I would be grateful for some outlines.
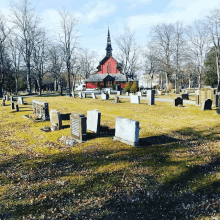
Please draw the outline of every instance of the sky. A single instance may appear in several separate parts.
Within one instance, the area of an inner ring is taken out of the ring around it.
[[[57,10],[64,8],[74,13],[79,20],[77,27],[79,37],[79,43],[82,48],[87,48],[91,51],[97,52],[100,60],[106,55],[105,47],[106,48],[108,25],[109,27],[111,36],[113,52],[113,58],[117,47],[114,39],[123,32],[123,27],[129,27],[136,32],[136,42],[143,47],[146,45],[150,35],[150,31],[152,27],[162,22],[173,23],[177,21],[182,21],[186,24],[190,24],[195,20],[201,19],[210,14],[210,11],[216,8],[220,8],[220,4],[219,0],[140,0],[30,0],[31,3],[39,17],[42,21],[42,25],[48,30],[48,33],[55,33],[59,20],[59,18]],[[0,10],[8,19],[10,12],[10,0],[0,0]]]

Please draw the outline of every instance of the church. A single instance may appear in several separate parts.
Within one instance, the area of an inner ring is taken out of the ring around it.
[[[97,68],[98,69],[96,74],[92,75],[87,79],[85,81],[86,88],[94,88],[92,89],[99,88],[113,88],[113,85],[120,85],[121,88],[124,88],[127,82],[128,81],[133,82],[133,79],[126,77],[126,75],[122,73],[122,64],[118,63],[112,56],[112,48],[111,43],[110,32],[108,28],[106,55],[100,62]]]

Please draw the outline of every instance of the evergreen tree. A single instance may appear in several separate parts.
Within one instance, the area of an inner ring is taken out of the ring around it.
[[[127,82],[124,89],[125,92],[130,92],[131,86],[130,82]]]
[[[138,87],[137,82],[134,82],[131,87],[130,91],[134,93],[136,93],[138,89]]]
[[[218,84],[217,79],[217,70],[216,59],[214,51],[214,48],[212,48],[207,55],[205,62],[205,66],[204,79],[205,84],[213,87]]]

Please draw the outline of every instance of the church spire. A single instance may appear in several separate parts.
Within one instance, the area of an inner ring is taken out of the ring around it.
[[[112,50],[113,50],[111,45],[111,41],[109,28],[108,26],[108,31],[107,42],[106,51],[106,55],[107,57],[111,57],[112,55]]]

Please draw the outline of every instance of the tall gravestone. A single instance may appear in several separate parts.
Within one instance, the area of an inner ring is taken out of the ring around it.
[[[131,95],[130,97],[130,101],[131,103],[140,104],[140,96],[136,95]]]
[[[11,102],[11,110],[15,109],[14,104],[14,102]]]
[[[15,106],[16,113],[17,112],[19,111],[19,107],[17,103]]]
[[[176,97],[178,98],[174,99],[174,106],[176,106],[183,105],[183,101],[181,97]]]
[[[82,98],[82,94],[83,93],[79,92],[78,93],[79,98]]]
[[[84,91],[82,94],[83,99],[84,98],[86,98],[86,93]]]
[[[75,98],[75,94],[76,93],[72,92],[72,98]]]
[[[219,95],[217,94],[215,94],[215,107],[218,107],[219,103]],[[215,90],[214,89],[214,91],[215,91]]]
[[[18,102],[20,104],[24,105],[23,97],[18,97],[17,103]]]
[[[85,118],[84,114],[72,113],[70,119],[70,123],[71,137],[75,139],[78,142],[82,142],[86,141],[86,116]]]
[[[100,133],[100,128],[101,116],[101,112],[99,112],[96,108],[95,110],[89,111],[87,111],[87,130],[89,130],[94,132],[98,134]]]
[[[92,97],[93,99],[97,99],[96,95],[94,94],[96,93],[92,93]]]
[[[51,130],[53,131],[62,129],[62,120],[60,112],[59,112],[55,110],[51,110],[50,113],[50,114]]]
[[[147,90],[148,106],[149,105],[154,105],[155,101],[155,89],[154,91],[152,90]]]
[[[5,95],[5,100],[8,101],[9,101],[9,96],[7,95]]]
[[[139,144],[139,129],[140,131],[139,125],[139,121],[137,121],[125,118],[119,117],[116,118],[115,129],[115,135],[114,140],[118,140],[127,144],[134,146],[138,146]]]
[[[206,100],[202,102],[202,110],[212,110],[212,107],[211,109],[212,105],[212,100],[210,99],[206,99]]]
[[[199,96],[200,95],[196,95],[196,105],[199,106],[200,104],[200,103],[199,100],[200,102]]]

